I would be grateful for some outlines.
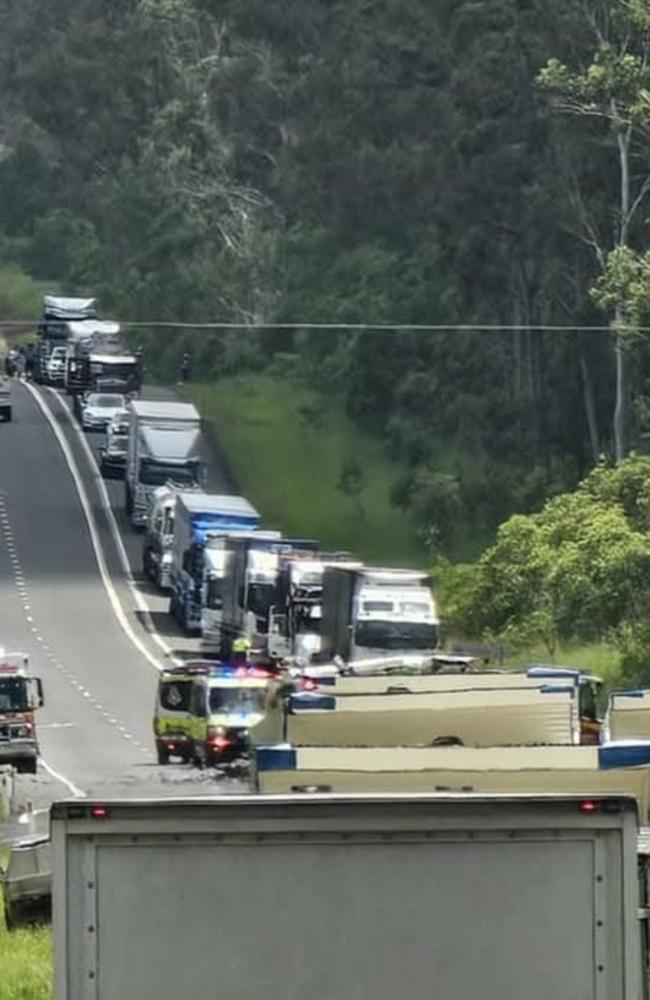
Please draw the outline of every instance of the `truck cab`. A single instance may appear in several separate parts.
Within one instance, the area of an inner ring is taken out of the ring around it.
[[[169,564],[170,612],[186,632],[200,632],[202,623],[202,609],[205,589],[206,567],[206,547],[212,538],[242,533],[256,535],[261,516],[246,499],[240,496],[207,494],[200,492],[179,491],[176,496],[173,517],[173,532],[170,545],[171,557]]]
[[[21,653],[7,653],[0,651],[0,764],[11,764],[19,771],[36,774],[39,751],[35,719],[35,711],[44,704],[42,684],[40,679],[29,675],[28,657]]]

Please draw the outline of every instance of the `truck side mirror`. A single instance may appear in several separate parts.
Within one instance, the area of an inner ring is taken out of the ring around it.
[[[40,678],[35,678],[37,690],[37,697],[38,707],[42,707],[44,704],[44,698],[42,682]]]

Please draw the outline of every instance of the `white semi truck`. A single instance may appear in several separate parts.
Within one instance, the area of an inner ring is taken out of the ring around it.
[[[322,651],[323,658],[338,658],[346,664],[373,657],[384,657],[388,654],[408,654],[434,652],[439,642],[439,619],[428,576],[420,571],[366,567],[332,566],[326,568],[323,578]]]
[[[127,513],[134,527],[144,527],[147,521],[149,506],[156,488],[171,482],[181,487],[193,487],[203,482],[204,466],[200,450],[200,416],[194,404],[135,400],[129,404],[130,421],[127,454],[125,484],[125,500]]]
[[[421,794],[324,796],[304,794],[291,796],[225,796],[211,799],[130,801],[66,801],[53,806],[55,1000],[106,1000],[219,997],[258,1000],[263,996],[285,1000],[423,1000],[642,1000],[647,970],[639,921],[640,888],[637,873],[637,816],[635,799],[626,796]]]

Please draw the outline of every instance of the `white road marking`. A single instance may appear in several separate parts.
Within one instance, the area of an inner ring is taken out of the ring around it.
[[[66,401],[52,388],[48,386],[48,390],[66,410],[70,419],[70,424],[79,441],[91,468],[102,507],[107,517],[111,533],[122,567],[126,581],[138,610],[142,615],[148,633],[161,650],[178,665],[182,665],[184,661],[173,656],[173,651],[156,629],[151,616],[150,609],[141,594],[133,576],[133,572],[114,513],[105,483],[93,452],[85,435],[79,427]]]
[[[125,612],[110,575],[89,499],[74,456],[62,431],[56,422],[50,408],[37,390],[27,382],[26,387],[32,395],[51,428],[61,448],[65,460],[75,485],[88,528],[100,575],[110,603],[119,624],[133,645],[158,672],[163,671],[163,666],[150,652],[134,631]]]
[[[56,780],[60,782],[67,787],[75,798],[86,798],[86,793],[75,786],[73,782],[55,770],[41,757],[39,759],[41,764],[47,773]]]

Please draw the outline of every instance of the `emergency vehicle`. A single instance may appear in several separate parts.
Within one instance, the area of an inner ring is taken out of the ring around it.
[[[11,764],[19,771],[36,774],[39,749],[36,730],[35,711],[44,704],[42,684],[40,679],[29,674],[28,657],[21,653],[10,653],[0,650],[0,764]]]
[[[165,765],[173,756],[204,767],[245,755],[249,746],[249,730],[261,721],[282,690],[283,684],[276,671],[263,667],[204,662],[198,661],[167,669],[161,673],[158,685],[154,718],[154,733],[159,764]]]

